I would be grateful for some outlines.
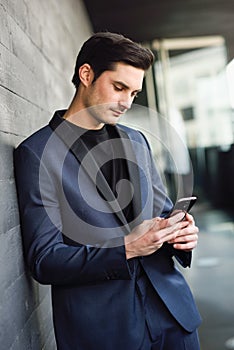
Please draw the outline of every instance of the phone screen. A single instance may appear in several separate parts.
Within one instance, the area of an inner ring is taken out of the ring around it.
[[[197,197],[193,196],[191,197],[180,198],[175,204],[172,210],[167,214],[165,218],[167,218],[177,214],[180,212],[188,213],[195,203],[197,199]]]

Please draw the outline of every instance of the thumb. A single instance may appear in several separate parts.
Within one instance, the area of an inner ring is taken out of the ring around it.
[[[185,212],[183,211],[179,211],[179,212],[173,215],[166,220],[168,220],[168,224],[172,226],[173,225],[183,220],[185,216]]]

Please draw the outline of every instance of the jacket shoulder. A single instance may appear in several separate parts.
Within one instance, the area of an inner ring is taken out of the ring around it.
[[[146,138],[144,134],[140,131],[136,129],[131,128],[125,125],[119,124],[117,126],[119,129],[127,134],[129,138],[135,141],[145,144],[147,144],[147,148],[148,147],[148,143]]]
[[[15,151],[17,152],[17,151],[22,149],[25,148],[31,149],[33,152],[37,153],[41,153],[43,150],[46,144],[51,136],[53,132],[49,125],[47,125],[42,128],[38,130],[21,142],[17,147]]]
[[[131,140],[135,141],[144,146],[150,151],[151,149],[148,141],[145,135],[140,131],[139,130],[128,127],[127,126],[118,124],[118,128],[123,132],[127,134],[127,135]]]

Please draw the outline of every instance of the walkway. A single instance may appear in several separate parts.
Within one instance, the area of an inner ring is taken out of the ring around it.
[[[191,287],[203,319],[203,322],[199,331],[202,350],[221,350],[234,349],[234,216],[220,210],[210,208],[206,205],[197,206],[196,210],[194,209],[193,214],[200,229],[200,237],[198,246],[194,252],[192,268],[185,271],[185,276]]]

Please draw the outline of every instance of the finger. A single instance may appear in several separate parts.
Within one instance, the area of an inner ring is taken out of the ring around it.
[[[165,222],[155,224],[151,230],[147,234],[148,237],[150,241],[159,244],[157,243],[171,242],[171,240],[174,244],[174,239],[179,235],[186,235],[190,234],[190,231],[185,231],[188,225],[189,225],[188,221],[182,221],[175,223],[171,226],[169,225],[164,228],[160,229],[159,226],[165,226]],[[192,234],[193,232],[193,226],[191,226],[192,228],[190,229]],[[162,221],[166,221],[169,219],[165,219]],[[175,241],[178,242],[180,241]]]
[[[155,233],[151,236],[152,238],[152,242],[155,244],[162,244],[166,242],[175,240],[179,232],[179,230],[174,230],[174,231],[168,234],[162,235],[161,236],[157,233]]]
[[[195,249],[197,245],[197,241],[191,241],[193,242],[183,243],[179,243],[173,244],[173,247],[178,250],[190,251],[194,249],[194,247]]]
[[[194,219],[192,215],[188,213],[186,213],[186,217],[185,215],[186,220],[190,222],[190,223],[194,223]]]
[[[173,240],[179,235],[181,235],[181,231],[182,233],[183,231],[188,224],[187,222],[179,222],[171,226],[169,226],[159,231],[153,232],[153,241],[157,241],[166,242]]]
[[[167,224],[169,225],[173,225],[178,222],[182,221],[184,219],[185,215],[184,211],[180,211],[176,214],[173,214],[173,215],[166,219],[167,220]]]
[[[166,219],[158,217],[157,217],[153,219],[154,224],[152,228],[152,229],[156,231],[164,228],[167,227],[168,224]]]
[[[188,225],[188,226],[180,230],[180,231],[176,237],[176,242],[180,241],[184,241],[193,240],[195,237],[196,241],[198,239],[198,235],[199,231],[198,227],[193,225]],[[175,243],[171,241],[170,241],[169,243]]]
[[[183,235],[184,236],[177,235],[173,240],[173,242],[172,241],[171,239],[170,243],[173,243],[185,243],[194,241],[198,241],[198,235],[194,233],[195,234]]]
[[[181,211],[176,214],[168,218],[167,221],[169,225],[174,225],[174,224],[179,222],[183,220],[185,216],[185,213],[182,211]]]
[[[198,234],[199,230],[197,226],[193,225],[189,224],[191,225],[189,225],[186,227],[182,229],[181,230],[178,236],[185,236],[189,235]]]

